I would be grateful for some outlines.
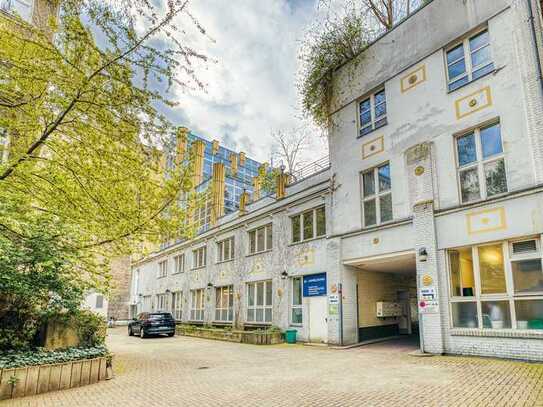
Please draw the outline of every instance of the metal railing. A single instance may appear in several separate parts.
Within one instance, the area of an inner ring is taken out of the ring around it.
[[[330,167],[330,162],[328,154],[327,156],[321,158],[311,163],[304,166],[298,170],[294,171],[291,175],[292,179],[292,182],[298,182]]]

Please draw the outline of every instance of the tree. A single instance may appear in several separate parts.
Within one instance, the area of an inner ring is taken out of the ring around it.
[[[305,162],[302,158],[302,156],[309,146],[311,134],[303,128],[297,128],[299,129],[283,130],[279,130],[272,132],[272,137],[275,143],[276,149],[272,156],[274,160],[279,162],[286,167],[286,171],[294,177],[300,168]]]
[[[0,218],[0,234],[9,239],[13,236],[8,229],[25,239],[29,238],[20,214],[30,212],[66,226],[73,232],[65,236],[64,246],[106,256],[128,252],[140,241],[161,241],[165,236],[182,235],[186,229],[186,207],[178,202],[191,185],[190,166],[185,164],[191,157],[178,153],[175,166],[175,129],[160,112],[161,107],[175,104],[163,95],[173,86],[203,88],[196,74],[197,66],[208,59],[189,46],[194,37],[188,26],[205,36],[205,31],[188,10],[188,1],[168,0],[165,5],[145,0],[123,0],[116,2],[104,2],[100,0],[62,0],[58,20],[49,19],[49,30],[42,30],[12,19],[0,18],[0,59],[5,69],[0,70],[0,125],[10,136],[9,154],[0,166],[0,205],[16,201],[20,211],[11,211]]]

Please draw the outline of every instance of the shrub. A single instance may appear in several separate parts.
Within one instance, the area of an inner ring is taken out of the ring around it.
[[[108,350],[104,345],[92,347],[84,347],[70,348],[63,350],[52,351],[48,352],[40,348],[34,350],[24,351],[8,351],[0,354],[0,369],[7,369],[28,366],[50,364],[67,362],[71,361],[89,359],[106,356],[111,356]]]
[[[104,317],[89,310],[79,310],[73,314],[70,321],[77,332],[81,347],[90,347],[104,344],[107,332],[107,323]]]

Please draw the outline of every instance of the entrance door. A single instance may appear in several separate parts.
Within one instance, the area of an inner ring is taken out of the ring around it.
[[[327,321],[327,296],[317,296],[313,297],[309,297],[309,342],[320,343],[327,343],[328,326]]]
[[[397,293],[398,298],[398,302],[402,305],[402,315],[399,321],[399,330],[400,334],[408,334],[408,335],[412,334],[412,323],[411,308],[410,295],[409,290],[399,290]]]

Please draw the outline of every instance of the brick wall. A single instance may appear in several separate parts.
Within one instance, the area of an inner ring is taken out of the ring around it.
[[[129,302],[130,294],[131,272],[131,260],[130,256],[125,256],[123,257],[116,258],[111,261],[112,293],[109,299],[108,310],[108,318],[114,317],[117,320],[127,320],[129,317]]]

